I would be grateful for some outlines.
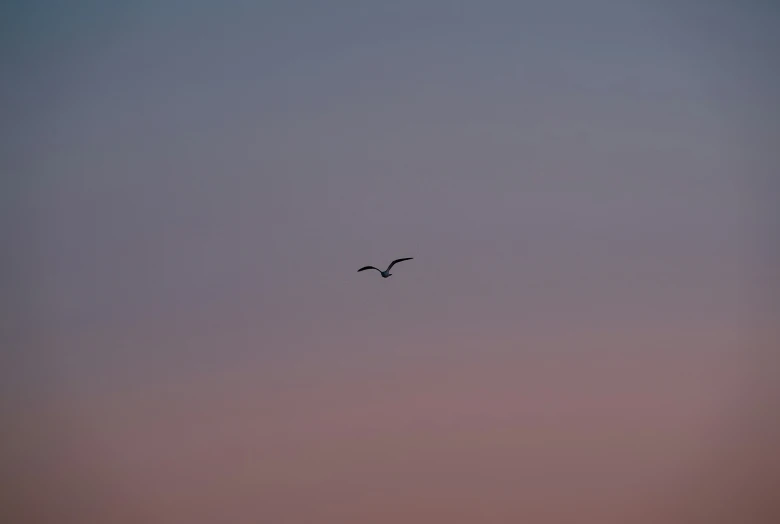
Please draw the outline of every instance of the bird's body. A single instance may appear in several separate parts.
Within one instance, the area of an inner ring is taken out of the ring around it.
[[[403,261],[413,259],[411,257],[405,258],[397,259],[390,263],[386,270],[383,271],[373,266],[366,266],[359,269],[358,272],[360,272],[368,269],[372,269],[376,270],[380,273],[383,278],[387,278],[392,275],[390,272],[391,268],[397,263]]]

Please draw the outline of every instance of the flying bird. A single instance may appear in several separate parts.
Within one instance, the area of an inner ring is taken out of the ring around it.
[[[360,272],[369,269],[375,269],[380,273],[383,278],[387,278],[391,275],[390,270],[396,263],[408,260],[412,260],[413,257],[397,259],[390,263],[390,264],[384,272],[375,267],[371,266],[366,266],[359,269],[358,272]]]

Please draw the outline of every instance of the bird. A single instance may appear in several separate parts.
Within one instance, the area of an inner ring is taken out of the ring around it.
[[[375,269],[380,273],[383,278],[387,278],[392,275],[390,272],[391,269],[396,263],[408,260],[412,260],[414,258],[411,257],[407,258],[403,258],[397,259],[390,263],[390,264],[385,271],[382,271],[377,268],[373,266],[366,266],[359,269],[358,272],[370,269]]]

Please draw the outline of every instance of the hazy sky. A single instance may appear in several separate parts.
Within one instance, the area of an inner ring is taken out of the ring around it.
[[[9,2],[0,7],[0,205],[2,349],[0,356],[0,510],[9,522],[312,523],[581,523],[774,522],[778,516],[777,401],[778,223],[778,9],[769,2],[554,1],[514,2],[215,2]],[[389,280],[355,270],[410,255]]]

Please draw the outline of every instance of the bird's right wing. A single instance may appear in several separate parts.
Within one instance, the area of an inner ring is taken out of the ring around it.
[[[359,272],[370,269],[374,269],[380,272],[380,273],[382,272],[378,269],[372,266],[366,266],[361,268],[357,271]]]
[[[397,259],[390,263],[387,270],[388,271],[397,263],[408,260],[412,260],[413,258],[411,257],[407,257],[409,258],[403,258]]]

